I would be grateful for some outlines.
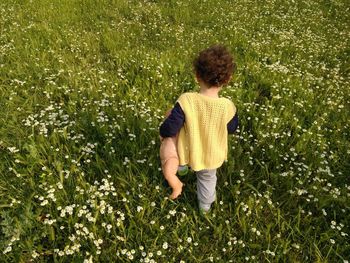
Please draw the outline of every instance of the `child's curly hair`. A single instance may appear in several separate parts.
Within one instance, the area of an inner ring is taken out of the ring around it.
[[[214,45],[200,52],[197,58],[193,62],[194,70],[196,75],[203,81],[207,84],[211,86],[221,86],[227,84],[236,67],[236,66],[230,53],[225,46],[221,45]]]

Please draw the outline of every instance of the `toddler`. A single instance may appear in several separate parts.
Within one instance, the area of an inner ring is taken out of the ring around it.
[[[228,143],[228,134],[233,132],[237,129],[238,123],[238,117],[235,105],[229,99],[225,98],[219,97],[219,93],[223,86],[228,83],[235,69],[235,65],[232,57],[228,50],[222,45],[216,45],[200,52],[193,63],[195,76],[199,86],[199,92],[188,92],[181,95],[168,116],[162,124],[160,128],[161,143],[160,154],[163,174],[172,189],[171,199],[177,198],[182,192],[183,184],[179,179],[176,174],[180,166],[180,171],[186,169],[186,165],[190,166],[196,173],[197,179],[197,195],[199,204],[199,208],[205,212],[209,210],[216,197],[216,171],[223,163],[227,159]]]

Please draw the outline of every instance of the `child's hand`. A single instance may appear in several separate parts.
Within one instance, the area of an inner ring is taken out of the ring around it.
[[[171,113],[172,109],[168,110],[165,114],[166,119]]]

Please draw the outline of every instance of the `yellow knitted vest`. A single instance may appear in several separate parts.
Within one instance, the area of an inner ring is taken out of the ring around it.
[[[229,99],[223,98],[213,98],[197,93],[184,93],[179,97],[178,101],[185,115],[185,122],[179,133],[177,149],[179,157],[180,165],[189,165],[195,171],[206,169],[215,169],[221,166],[223,162],[227,159],[227,135],[228,137],[227,126],[228,122],[232,119],[237,110],[234,105]]]

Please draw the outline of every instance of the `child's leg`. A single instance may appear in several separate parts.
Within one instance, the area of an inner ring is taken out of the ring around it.
[[[181,194],[182,190],[183,184],[176,175],[178,169],[179,163],[179,161],[176,148],[176,138],[165,138],[162,142],[160,149],[160,155],[162,166],[163,175],[172,189],[173,191],[169,198],[174,199],[178,197]]]
[[[212,169],[214,170],[204,170],[198,171],[196,172],[197,176],[197,195],[199,203],[199,208],[205,211],[207,211],[210,209],[211,205],[215,200],[216,196],[216,189],[215,191],[217,179],[216,174],[217,169]]]

